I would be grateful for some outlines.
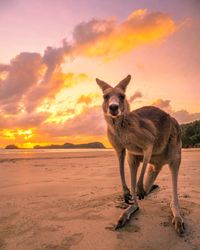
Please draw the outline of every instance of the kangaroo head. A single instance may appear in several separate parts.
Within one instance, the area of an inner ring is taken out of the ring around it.
[[[107,83],[101,80],[97,79],[96,80],[97,83],[102,90],[103,91],[103,95],[104,101],[102,106],[103,108],[104,114],[112,117],[115,118],[128,112],[129,110],[129,105],[125,95],[126,88],[128,85],[131,79],[131,76],[129,75],[121,81],[114,87],[112,87]]]

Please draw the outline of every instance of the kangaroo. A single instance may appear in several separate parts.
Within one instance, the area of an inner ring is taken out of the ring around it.
[[[125,94],[126,89],[131,79],[130,75],[118,83],[115,87],[111,87],[108,83],[98,79],[95,80],[103,92],[103,96],[104,100],[102,106],[107,126],[107,135],[110,142],[115,150],[118,157],[121,181],[123,192],[125,202],[131,204],[120,217],[115,228],[117,229],[124,226],[134,212],[139,209],[137,196],[142,199],[152,191],[152,190],[158,186],[153,184],[160,171],[163,165],[168,164],[170,169],[172,181],[172,199],[170,205],[173,216],[172,222],[174,225],[176,232],[181,236],[184,232],[184,223],[180,213],[179,203],[177,191],[177,185],[179,168],[181,161],[181,131],[178,123],[175,119],[165,112],[158,108],[153,106],[147,106],[131,111],[127,100]],[[130,169],[131,179],[131,194],[126,182],[124,172],[124,164],[126,151]],[[138,167],[142,161],[142,167],[140,176],[136,185],[136,179]],[[149,165],[145,179],[144,181],[144,176],[148,163]]]

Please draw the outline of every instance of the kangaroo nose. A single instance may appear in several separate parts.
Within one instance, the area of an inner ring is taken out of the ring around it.
[[[116,113],[117,110],[118,112],[118,107],[120,107],[116,104],[111,104],[109,107],[111,113]]]

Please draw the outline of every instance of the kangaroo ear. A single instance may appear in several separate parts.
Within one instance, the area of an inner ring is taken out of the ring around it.
[[[131,75],[129,75],[121,81],[116,85],[116,87],[122,89],[124,91],[125,91],[131,79]]]
[[[104,91],[108,88],[112,88],[110,85],[103,81],[97,78],[96,77],[96,81],[99,86],[102,90],[103,91]]]

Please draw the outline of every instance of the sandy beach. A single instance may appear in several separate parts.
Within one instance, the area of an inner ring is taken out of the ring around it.
[[[186,232],[184,237],[177,236],[171,223],[172,216],[169,204],[171,196],[171,178],[168,166],[164,167],[156,182],[160,187],[139,203],[141,208],[131,219],[129,223],[122,229],[114,231],[113,227],[122,211],[120,199],[121,188],[117,161],[114,151],[110,150],[70,151],[64,150],[52,151],[28,150],[14,151],[1,151],[0,156],[0,249],[13,250],[69,250],[113,250],[141,249],[146,250],[164,249],[183,250],[189,249],[196,250],[200,248],[200,151],[196,150],[183,151],[182,161],[179,178],[179,193],[181,209],[186,225]],[[126,163],[126,176],[129,184],[129,170]]]

